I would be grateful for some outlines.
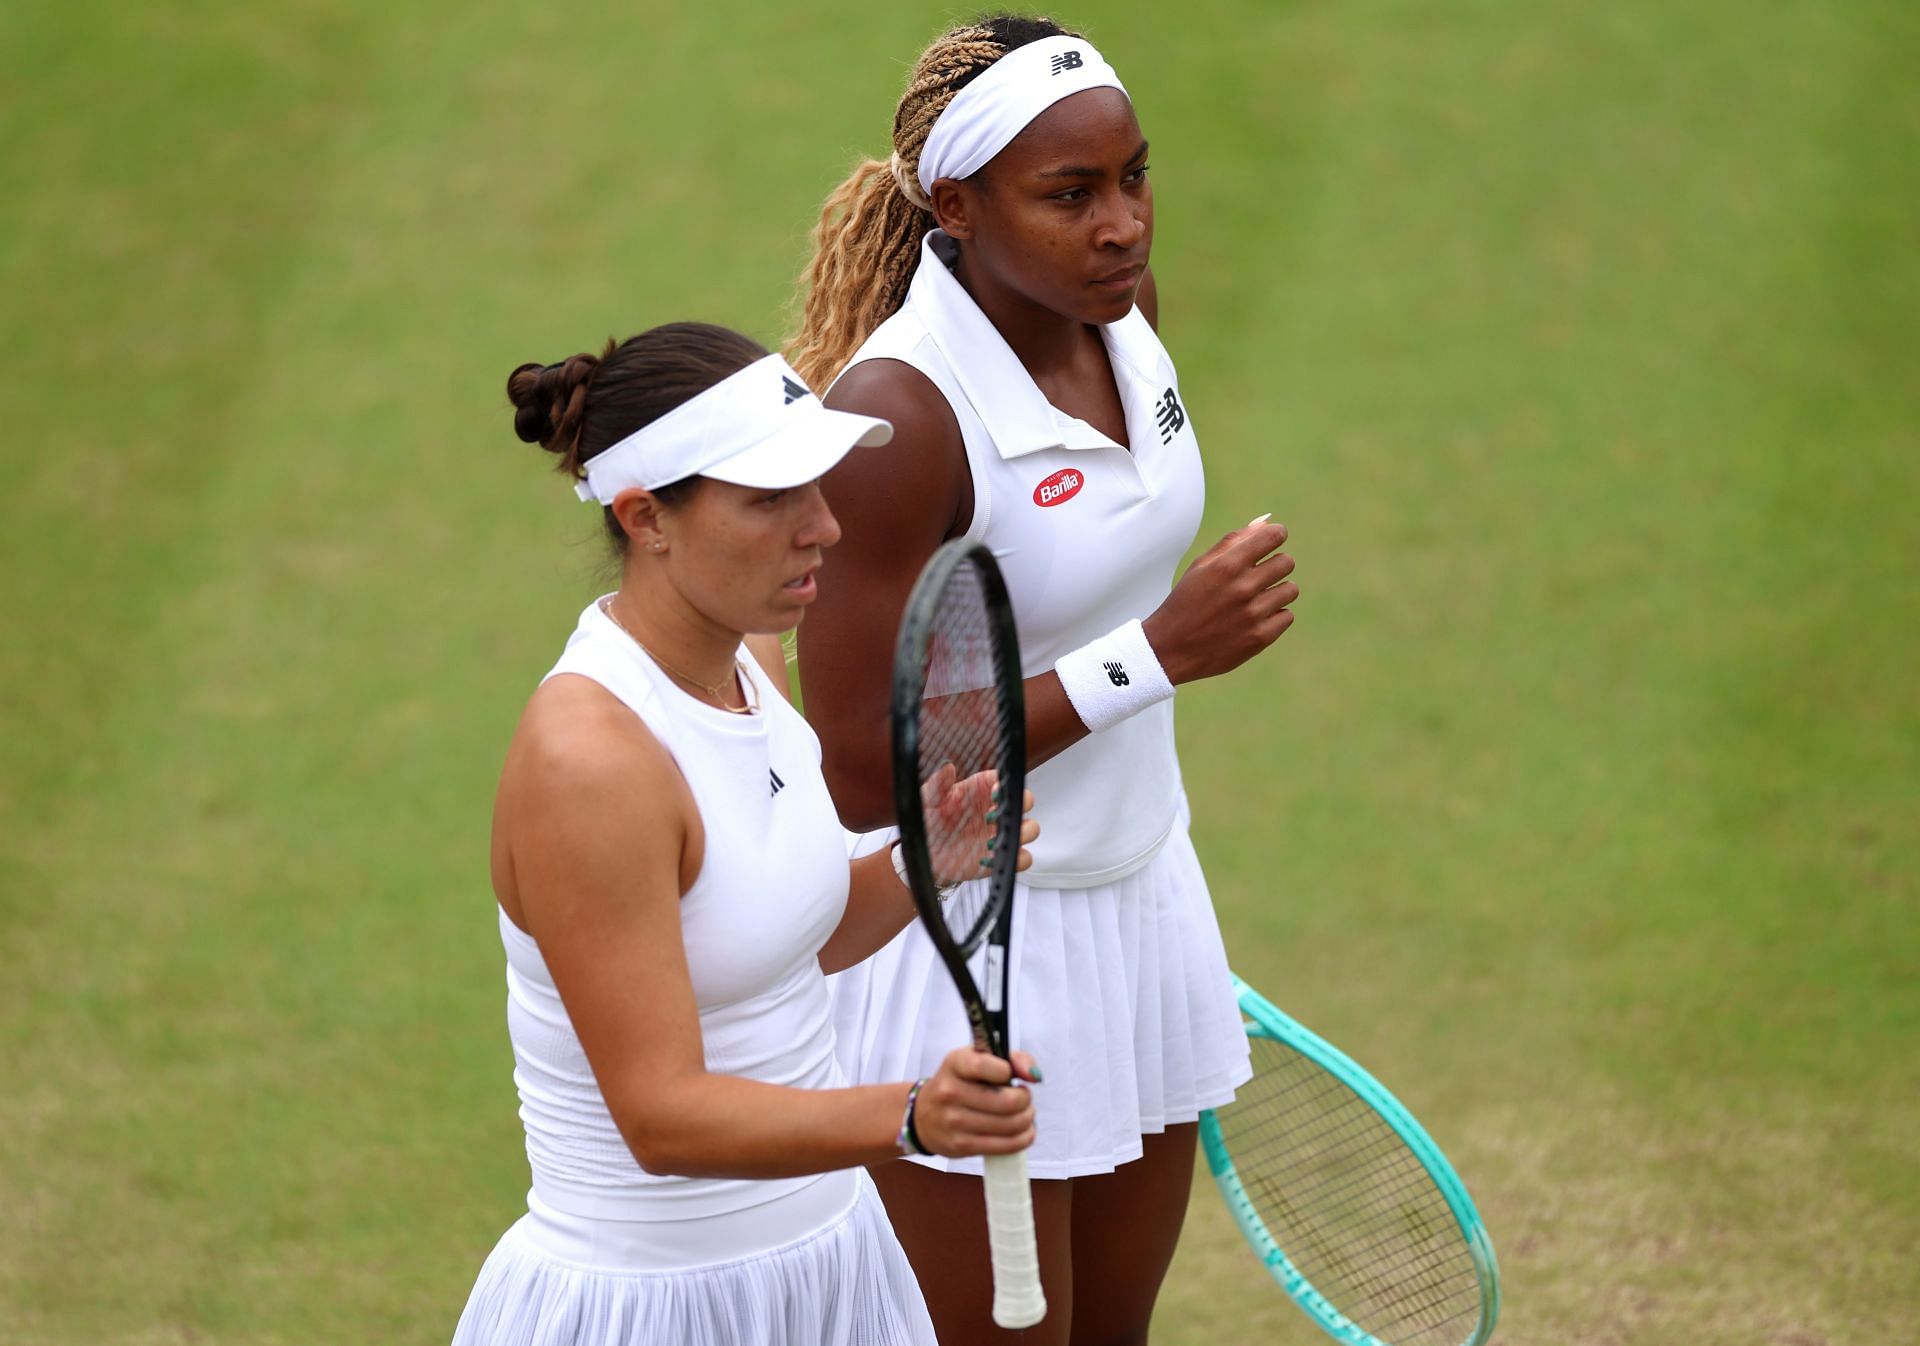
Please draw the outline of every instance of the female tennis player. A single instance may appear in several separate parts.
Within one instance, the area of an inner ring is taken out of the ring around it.
[[[825,410],[781,358],[725,328],[681,322],[549,366],[521,365],[508,380],[518,435],[556,455],[583,499],[601,502],[621,567],[619,590],[588,605],[555,667],[531,698],[508,753],[493,820],[492,873],[507,961],[508,1019],[532,1180],[527,1211],[487,1258],[455,1334],[456,1343],[859,1346],[935,1341],[923,1300],[864,1169],[910,1149],[967,1157],[1022,1149],[1034,1134],[1030,1095],[1009,1080],[1038,1078],[1030,1061],[955,1050],[925,1080],[846,1087],[835,1053],[824,973],[866,956],[911,918],[911,896],[884,853],[850,863],[808,724],[786,703],[784,663],[757,635],[793,628],[819,592],[822,554],[840,534],[815,480],[855,443],[879,445],[892,433],[884,421]],[[950,789],[937,808],[978,812],[983,845],[994,783],[976,778]],[[979,873],[967,838],[936,867]]]
[[[847,825],[864,831],[890,823],[886,740],[887,644],[919,567],[945,538],[984,541],[1003,568],[1018,621],[1034,793],[1048,822],[1017,898],[1010,953],[1010,1038],[1046,1064],[1031,1171],[1048,1317],[1022,1341],[1141,1343],[1187,1207],[1199,1112],[1226,1103],[1249,1074],[1248,1052],[1210,899],[1192,847],[1172,728],[1175,686],[1228,671],[1265,649],[1289,627],[1296,594],[1283,526],[1259,520],[1228,535],[1171,583],[1202,516],[1202,462],[1174,367],[1157,337],[1147,139],[1117,75],[1090,42],[1046,20],[996,18],[947,32],[922,54],[895,113],[891,160],[867,162],[830,197],[817,233],[801,328],[789,351],[798,370],[831,390],[826,405],[894,423],[891,446],[856,448],[822,483],[849,534],[799,643],[804,702],[824,746],[826,776]],[[977,1159],[937,1156],[874,1174],[944,1341],[995,1341]],[[913,926],[868,963],[834,980],[840,1044],[853,1077],[878,1081],[924,1074],[965,1023],[924,931]]]

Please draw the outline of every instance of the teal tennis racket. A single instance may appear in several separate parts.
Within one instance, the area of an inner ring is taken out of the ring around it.
[[[1295,1022],[1236,976],[1233,981],[1249,1035],[1255,1074],[1230,1106],[1201,1113],[1199,1127],[1210,1170],[1244,1235],[1277,1283],[1330,1337],[1349,1346],[1482,1346],[1492,1333],[1500,1305],[1498,1270],[1491,1242],[1463,1183],[1423,1128],[1386,1089],[1338,1049]]]

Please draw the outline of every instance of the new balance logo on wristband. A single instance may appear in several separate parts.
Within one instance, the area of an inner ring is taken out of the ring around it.
[[[770,797],[777,794],[784,786],[784,781],[770,767]]]
[[[1186,416],[1174,389],[1170,387],[1165,391],[1156,408],[1156,418],[1161,430],[1163,443],[1169,443],[1186,423]]]
[[[1174,695],[1173,688],[1138,620],[1134,620],[1060,657],[1054,665],[1067,698],[1086,727],[1096,733],[1112,727]]]
[[[1055,76],[1068,70],[1082,68],[1083,64],[1081,53],[1076,49],[1051,58],[1051,74]]]

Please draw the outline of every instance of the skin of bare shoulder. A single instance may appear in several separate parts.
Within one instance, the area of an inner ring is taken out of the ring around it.
[[[876,705],[884,729],[895,630],[918,571],[943,540],[963,532],[972,512],[972,486],[958,423],[943,394],[918,370],[895,360],[871,360],[855,366],[836,383],[825,401],[828,407],[889,419],[896,429],[890,445],[855,449],[821,480],[822,491],[837,518],[860,520],[859,527],[847,529],[831,554],[825,581],[800,633],[802,700],[823,744],[823,771],[844,826],[863,831],[890,821],[892,808],[885,733],[874,733]]]
[[[543,683],[530,698],[508,752],[495,802],[492,859],[495,894],[513,922],[539,937],[538,925],[551,923],[540,893],[528,894],[522,875],[547,863],[543,853],[557,848],[555,829],[604,836],[634,826],[636,811],[646,812],[648,828],[661,831],[670,846],[653,857],[683,892],[697,876],[704,847],[704,830],[690,793],[674,762],[638,717],[601,685],[581,676],[563,675]]]

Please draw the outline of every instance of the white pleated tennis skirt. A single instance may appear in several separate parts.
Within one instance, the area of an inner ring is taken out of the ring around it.
[[[1189,837],[1185,807],[1160,852],[1144,868],[1113,883],[1082,889],[1019,888],[1009,951],[1010,1040],[1037,1060],[1045,1081],[1035,1088],[1037,1139],[1027,1156],[1031,1177],[1050,1179],[1105,1173],[1142,1155],[1142,1136],[1197,1118],[1201,1110],[1224,1105],[1251,1075],[1248,1048],[1210,895]],[[972,1039],[953,981],[917,920],[870,960],[831,977],[839,1058],[849,1078],[863,1083],[915,1079],[935,1072],[946,1053]],[[930,1156],[914,1161],[948,1171],[981,1172],[981,1161]],[[952,900],[962,904],[970,896],[964,887]]]
[[[863,1172],[830,1175],[836,1190],[844,1177],[853,1191],[852,1202],[814,1231],[745,1256],[688,1266],[672,1254],[689,1241],[636,1222],[588,1220],[556,1212],[531,1195],[529,1213],[507,1231],[486,1260],[454,1333],[453,1346],[938,1346],[924,1299],[870,1179]],[[757,1224],[755,1209],[722,1218],[750,1237]]]

